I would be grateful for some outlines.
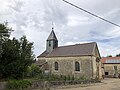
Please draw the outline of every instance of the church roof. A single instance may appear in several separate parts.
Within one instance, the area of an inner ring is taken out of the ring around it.
[[[93,43],[88,43],[80,44],[65,46],[57,47],[54,49],[53,50],[51,53],[47,53],[45,50],[40,56],[39,54],[38,58],[41,57],[57,57],[72,56],[86,56],[93,55],[93,51],[94,51],[97,44],[95,43],[97,42],[91,42]]]
[[[49,53],[45,51],[43,53],[38,56],[39,57],[44,57],[48,55]]]
[[[52,39],[57,40],[57,38],[53,30],[52,30],[47,40],[54,40]]]

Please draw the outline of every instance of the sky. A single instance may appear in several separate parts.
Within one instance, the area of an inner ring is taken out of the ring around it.
[[[7,21],[10,27],[15,31],[11,33],[11,38],[15,37],[18,38],[23,37],[21,36],[26,35],[27,39],[31,42],[34,42],[34,52],[36,56],[37,56],[43,52],[46,48],[46,40],[48,37],[51,31],[52,26],[52,22],[53,22],[54,30],[58,39],[59,43],[59,46],[69,45],[82,43],[93,42],[97,42],[98,46],[101,56],[113,55],[113,56],[119,53],[120,53],[120,27],[115,26],[106,22],[86,13],[67,4],[61,0],[0,0],[0,23]],[[95,14],[100,16],[119,25],[120,25],[120,0],[66,0]]]

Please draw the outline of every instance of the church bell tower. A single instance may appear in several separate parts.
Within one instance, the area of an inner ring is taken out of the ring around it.
[[[52,52],[54,48],[58,47],[58,41],[53,29],[54,29],[52,26],[52,30],[46,42],[46,50],[49,54],[50,53]]]

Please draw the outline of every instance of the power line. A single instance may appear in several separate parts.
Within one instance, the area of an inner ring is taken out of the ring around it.
[[[73,4],[72,3],[65,0],[63,0],[64,2],[69,4],[72,5],[72,6],[77,8],[87,13],[96,17],[109,23],[118,27],[120,27],[120,25],[114,23],[106,19],[102,18],[102,17],[90,12],[91,11],[88,11],[84,9]]]

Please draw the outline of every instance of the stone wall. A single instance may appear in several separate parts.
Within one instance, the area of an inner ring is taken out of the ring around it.
[[[32,81],[32,85],[30,86],[26,89],[24,90],[32,90],[36,89],[43,90],[50,90],[50,83],[47,81],[35,80],[36,81]],[[7,82],[0,82],[0,90],[6,90]]]
[[[5,90],[6,86],[6,82],[0,82],[0,90]]]
[[[47,65],[47,69],[46,69],[44,65],[43,67],[46,71],[47,70],[52,73],[53,74],[61,75],[65,75],[68,76],[68,75],[77,77],[77,78],[85,76],[83,77],[96,78],[102,79],[102,75],[104,75],[104,70],[102,70],[102,63],[100,62],[96,62],[96,56],[80,56],[78,57],[58,57],[44,58],[40,58],[37,60],[41,61],[43,60],[48,62]],[[75,71],[75,63],[77,60],[80,64],[80,71]],[[54,65],[55,67],[54,63],[57,62],[58,62],[59,66],[58,65],[59,70],[57,71],[56,72]]]
[[[108,76],[114,77],[115,74],[120,74],[120,64],[104,64],[104,68],[105,72],[108,72],[108,75],[105,76]],[[117,66],[117,70],[114,69],[114,66]]]
[[[92,78],[93,76],[93,64],[91,56],[84,56],[80,57],[59,57],[47,58],[47,61],[49,65],[49,68],[52,74],[63,75],[69,76],[67,75],[73,76],[77,78],[84,77]],[[75,63],[77,60],[80,64],[80,71],[75,71]],[[57,62],[58,62],[58,71],[56,71],[54,65],[55,67],[54,63]]]
[[[75,80],[69,81],[71,80],[67,81],[52,81],[48,82],[50,81],[45,81],[37,80],[33,81],[32,86],[31,86],[24,90],[32,90],[36,89],[43,90],[55,90],[55,89],[59,87],[57,86],[65,86],[70,85],[83,84],[97,83],[100,83],[102,81],[96,80],[92,79],[94,80]],[[6,90],[6,82],[0,82],[0,90]]]
[[[43,90],[49,90],[50,89],[50,85],[48,81],[35,80],[37,81],[33,81],[32,86],[31,86],[26,90],[32,90],[36,89]]]

